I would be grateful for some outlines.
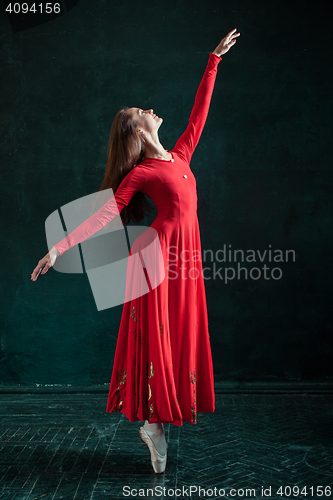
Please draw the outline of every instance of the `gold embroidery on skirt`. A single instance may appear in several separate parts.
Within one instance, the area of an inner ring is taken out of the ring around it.
[[[194,384],[196,383],[196,381],[195,368],[193,371],[193,376],[192,373],[192,369],[191,372],[191,383]]]
[[[153,364],[151,360],[150,369],[150,375],[148,375],[148,378],[150,378],[154,376],[154,373]]]
[[[135,327],[134,334],[135,340],[136,342],[137,332],[137,327]]]
[[[153,405],[151,402],[149,409],[150,415],[148,419],[149,421],[153,416]]]
[[[121,410],[123,404],[123,400],[119,401],[120,399],[120,386],[125,384],[126,380],[127,369],[119,370],[117,379],[118,381],[118,386],[115,392],[115,393],[117,400],[112,410],[112,412],[116,412]],[[123,371],[123,376],[122,374]],[[117,407],[118,405],[118,409]]]
[[[151,403],[149,407],[149,400],[150,400],[152,396],[151,386],[148,382],[148,395],[146,395],[146,406],[150,413],[150,417],[147,419],[150,420],[153,415],[153,404]],[[151,361],[150,368],[150,374],[148,374],[149,370],[149,366],[147,363],[147,372],[148,378],[152,378],[153,374],[154,376],[153,364]]]
[[[135,308],[134,305],[131,313],[132,320],[133,319],[136,323],[137,321],[137,319],[135,317]]]
[[[121,410],[123,404],[123,400],[119,401],[118,403],[118,400],[115,404],[112,410],[112,414],[114,412],[117,412]],[[120,398],[119,393],[119,386],[116,391],[117,400],[118,399]]]
[[[195,407],[191,405],[192,413],[192,423],[196,424],[197,423],[196,414]]]
[[[162,325],[161,321],[159,325],[160,330],[160,334],[162,337]]]
[[[119,385],[121,385],[125,384],[126,380],[126,377],[127,369],[124,369],[123,374],[123,378],[122,375],[122,370],[119,371],[118,376],[118,381]]]

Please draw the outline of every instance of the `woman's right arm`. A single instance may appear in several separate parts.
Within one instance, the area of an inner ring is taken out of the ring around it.
[[[62,240],[51,248],[50,252],[41,259],[31,275],[31,279],[35,281],[40,273],[45,274],[49,268],[53,266],[58,256],[61,255],[70,248],[84,241],[103,227],[111,220],[118,215],[125,206],[127,206],[134,195],[138,191],[143,191],[145,183],[145,169],[138,166],[132,169],[125,177],[120,184],[116,192],[97,212],[87,219]]]

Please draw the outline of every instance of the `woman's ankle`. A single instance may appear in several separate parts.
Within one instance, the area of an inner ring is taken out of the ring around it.
[[[145,424],[145,425],[148,430],[157,434],[161,434],[164,432],[164,428],[162,423],[155,423],[149,424],[149,423],[146,419]]]

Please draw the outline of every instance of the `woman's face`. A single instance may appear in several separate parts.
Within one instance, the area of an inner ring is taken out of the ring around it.
[[[145,132],[153,133],[153,132],[158,130],[163,121],[164,120],[153,113],[153,109],[143,110],[141,108],[137,108],[133,107],[134,108],[130,108],[126,111],[137,124],[138,130],[142,130]]]

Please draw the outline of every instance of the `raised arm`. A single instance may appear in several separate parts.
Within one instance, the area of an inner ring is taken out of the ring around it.
[[[138,166],[129,172],[120,184],[115,194],[94,214],[83,222],[65,238],[52,247],[50,251],[39,261],[31,276],[31,280],[35,281],[43,268],[42,274],[45,274],[49,268],[53,266],[57,257],[69,249],[85,240],[98,231],[119,214],[124,207],[128,205],[130,201],[136,192],[144,190],[145,180],[146,175],[144,170]]]
[[[178,140],[173,150],[186,161],[189,163],[195,148],[199,140],[206,121],[217,72],[217,66],[222,59],[213,53],[210,53],[208,63],[196,94],[194,105],[189,119],[189,123],[185,131]]]
[[[185,131],[178,140],[173,150],[180,155],[183,159],[189,163],[193,154],[195,148],[199,140],[206,121],[216,78],[218,64],[222,60],[221,55],[227,52],[236,41],[235,37],[240,35],[235,29],[230,32],[220,43],[213,52],[209,53],[209,59],[203,76],[195,97],[194,105],[189,119],[189,123]]]

